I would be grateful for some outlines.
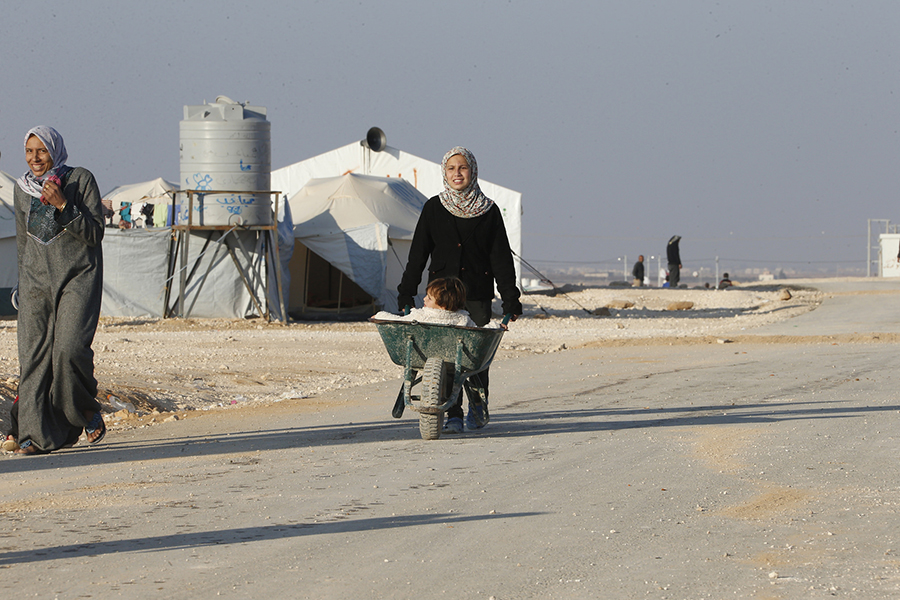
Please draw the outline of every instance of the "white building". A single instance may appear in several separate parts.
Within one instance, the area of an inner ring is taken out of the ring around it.
[[[898,260],[898,254],[900,254],[900,233],[885,233],[879,235],[878,270],[877,276],[882,277],[900,277],[900,260]]]

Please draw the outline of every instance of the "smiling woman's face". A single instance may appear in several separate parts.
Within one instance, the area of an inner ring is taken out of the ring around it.
[[[461,154],[456,154],[446,161],[445,168],[446,179],[450,187],[456,191],[461,191],[467,188],[471,181],[471,170],[465,158]]]
[[[26,161],[28,165],[35,177],[40,177],[48,172],[53,166],[53,161],[48,150],[37,136],[33,135],[26,142],[25,149]]]

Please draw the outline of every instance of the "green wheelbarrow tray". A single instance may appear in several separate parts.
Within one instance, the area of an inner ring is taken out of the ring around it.
[[[379,320],[372,318],[370,322],[374,323],[393,362],[405,368],[404,379],[404,400],[406,406],[420,413],[441,414],[454,404],[465,379],[488,368],[500,344],[504,332],[504,328],[489,328],[465,327],[409,321]],[[423,380],[415,376],[415,371],[424,371],[429,363],[436,369],[438,361],[445,364],[438,377],[441,381],[449,372],[452,364],[453,385],[451,389],[448,381],[449,394],[440,381],[436,384],[440,401],[436,403],[431,399],[421,402],[419,397],[413,397],[410,392],[413,385]]]

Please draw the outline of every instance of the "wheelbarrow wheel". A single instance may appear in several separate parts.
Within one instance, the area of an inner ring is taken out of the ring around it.
[[[425,406],[439,406],[442,402],[442,390],[446,388],[447,374],[453,370],[453,365],[445,362],[439,358],[432,357],[427,359],[423,374],[421,404]],[[419,412],[419,424],[421,437],[426,440],[432,440],[439,439],[443,423],[443,413],[433,414]]]

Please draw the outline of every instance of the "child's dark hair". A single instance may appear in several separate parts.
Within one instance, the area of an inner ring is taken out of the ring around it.
[[[465,306],[466,296],[466,289],[464,284],[460,279],[453,277],[435,279],[427,285],[427,292],[434,300],[437,305],[442,308],[449,311],[456,312],[460,310]]]

